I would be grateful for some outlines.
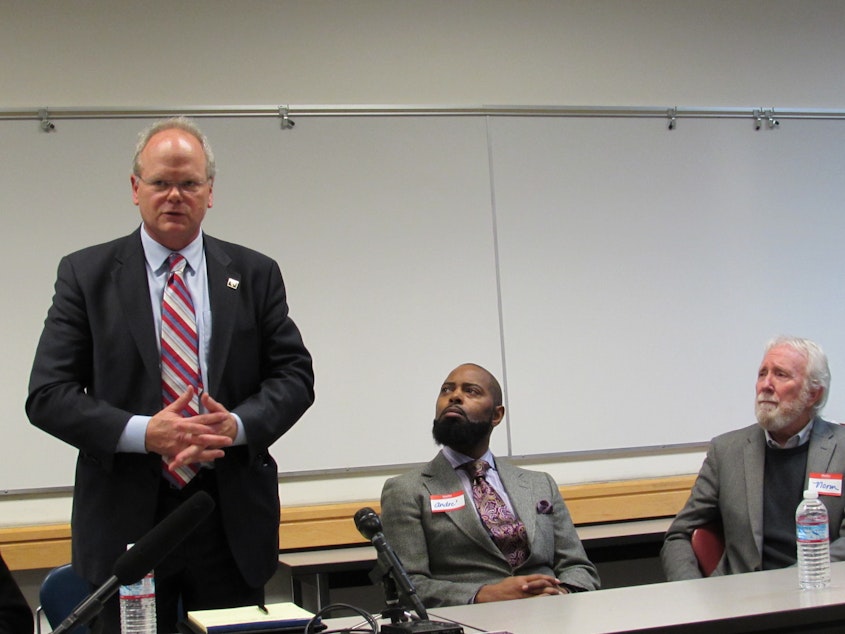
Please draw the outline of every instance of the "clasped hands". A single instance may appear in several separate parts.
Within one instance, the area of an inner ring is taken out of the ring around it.
[[[551,596],[569,593],[567,589],[561,585],[559,580],[552,576],[541,574],[531,574],[519,576],[507,577],[498,583],[485,585],[480,588],[475,598],[475,603],[481,603],[526,598],[540,596]]]
[[[181,415],[181,411],[194,396],[193,388],[189,387],[180,397],[152,417],[148,423],[145,438],[145,445],[148,452],[158,453],[164,457],[168,466],[172,470],[181,466],[201,462],[209,462],[224,456],[223,448],[232,445],[237,433],[237,423],[229,411],[204,391],[199,398],[206,413],[186,418]]]

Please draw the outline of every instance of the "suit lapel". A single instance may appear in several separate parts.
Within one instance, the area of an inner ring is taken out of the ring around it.
[[[459,510],[443,513],[457,528],[480,546],[492,554],[504,559],[502,553],[495,545],[482,524],[471,497],[466,500],[464,508]],[[441,452],[425,467],[422,473],[424,485],[431,495],[440,495],[449,494],[459,491],[464,491],[463,486],[454,469]]]
[[[830,471],[830,467],[836,444],[833,433],[829,427],[828,423],[820,418],[816,418],[814,423],[810,442],[807,466],[807,472],[805,477],[804,488],[808,486],[810,473],[826,473]]]
[[[530,484],[525,478],[523,473],[507,462],[496,459],[496,467],[509,499],[518,519],[522,521],[525,527],[529,545],[535,542],[536,514],[535,499]]]
[[[765,459],[765,440],[758,437],[765,432],[758,426],[754,426],[746,438],[743,450],[745,494],[752,534],[758,551],[762,558],[763,530],[763,495]]]
[[[116,256],[112,276],[124,313],[126,325],[135,341],[138,351],[146,369],[154,382],[161,379],[156,331],[153,316],[144,254],[139,229],[126,238],[123,247]]]
[[[206,388],[210,394],[218,394],[224,369],[225,360],[228,356],[240,294],[241,274],[231,269],[231,258],[221,249],[217,240],[205,234],[204,239],[210,309],[213,314],[212,330],[208,363],[209,368]]]

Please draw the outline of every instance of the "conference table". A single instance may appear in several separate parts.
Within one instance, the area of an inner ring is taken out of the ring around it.
[[[628,632],[647,634],[674,634],[770,632],[781,634],[845,632],[845,561],[832,565],[832,584],[826,589],[807,591],[799,589],[795,568],[692,580],[644,585],[552,597],[431,609],[429,619],[455,622],[462,625],[466,634],[481,632],[505,632],[513,634],[618,634]],[[361,620],[350,617],[325,621],[330,628],[349,625]]]
[[[286,552],[279,554],[279,568],[282,574],[290,578],[291,595],[294,603],[312,610],[313,605],[306,605],[303,586],[307,584],[313,585],[315,592],[314,602],[317,610],[330,603],[330,592],[329,575],[336,572],[369,571],[374,567],[377,556],[375,548],[370,544],[363,546],[317,550]],[[673,517],[577,526],[576,531],[589,556],[596,547],[627,546],[646,543],[661,544]]]

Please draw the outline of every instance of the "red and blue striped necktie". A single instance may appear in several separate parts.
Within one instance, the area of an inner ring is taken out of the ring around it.
[[[174,253],[168,257],[169,272],[164,291],[161,310],[161,359],[163,403],[165,407],[172,403],[191,385],[194,390],[194,397],[181,412],[184,417],[196,416],[199,412],[199,395],[203,387],[199,363],[198,338],[195,313],[192,299],[183,275],[187,262],[181,254]],[[183,487],[194,477],[200,468],[199,464],[185,465],[172,471],[164,464],[164,476],[179,488]]]

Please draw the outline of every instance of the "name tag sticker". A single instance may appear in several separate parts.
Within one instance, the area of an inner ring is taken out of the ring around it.
[[[816,491],[819,495],[842,496],[843,486],[843,474],[815,473],[810,473],[809,478],[808,489]]]
[[[453,493],[440,495],[430,495],[431,512],[435,513],[448,512],[465,508],[465,495],[463,491],[458,491]]]

